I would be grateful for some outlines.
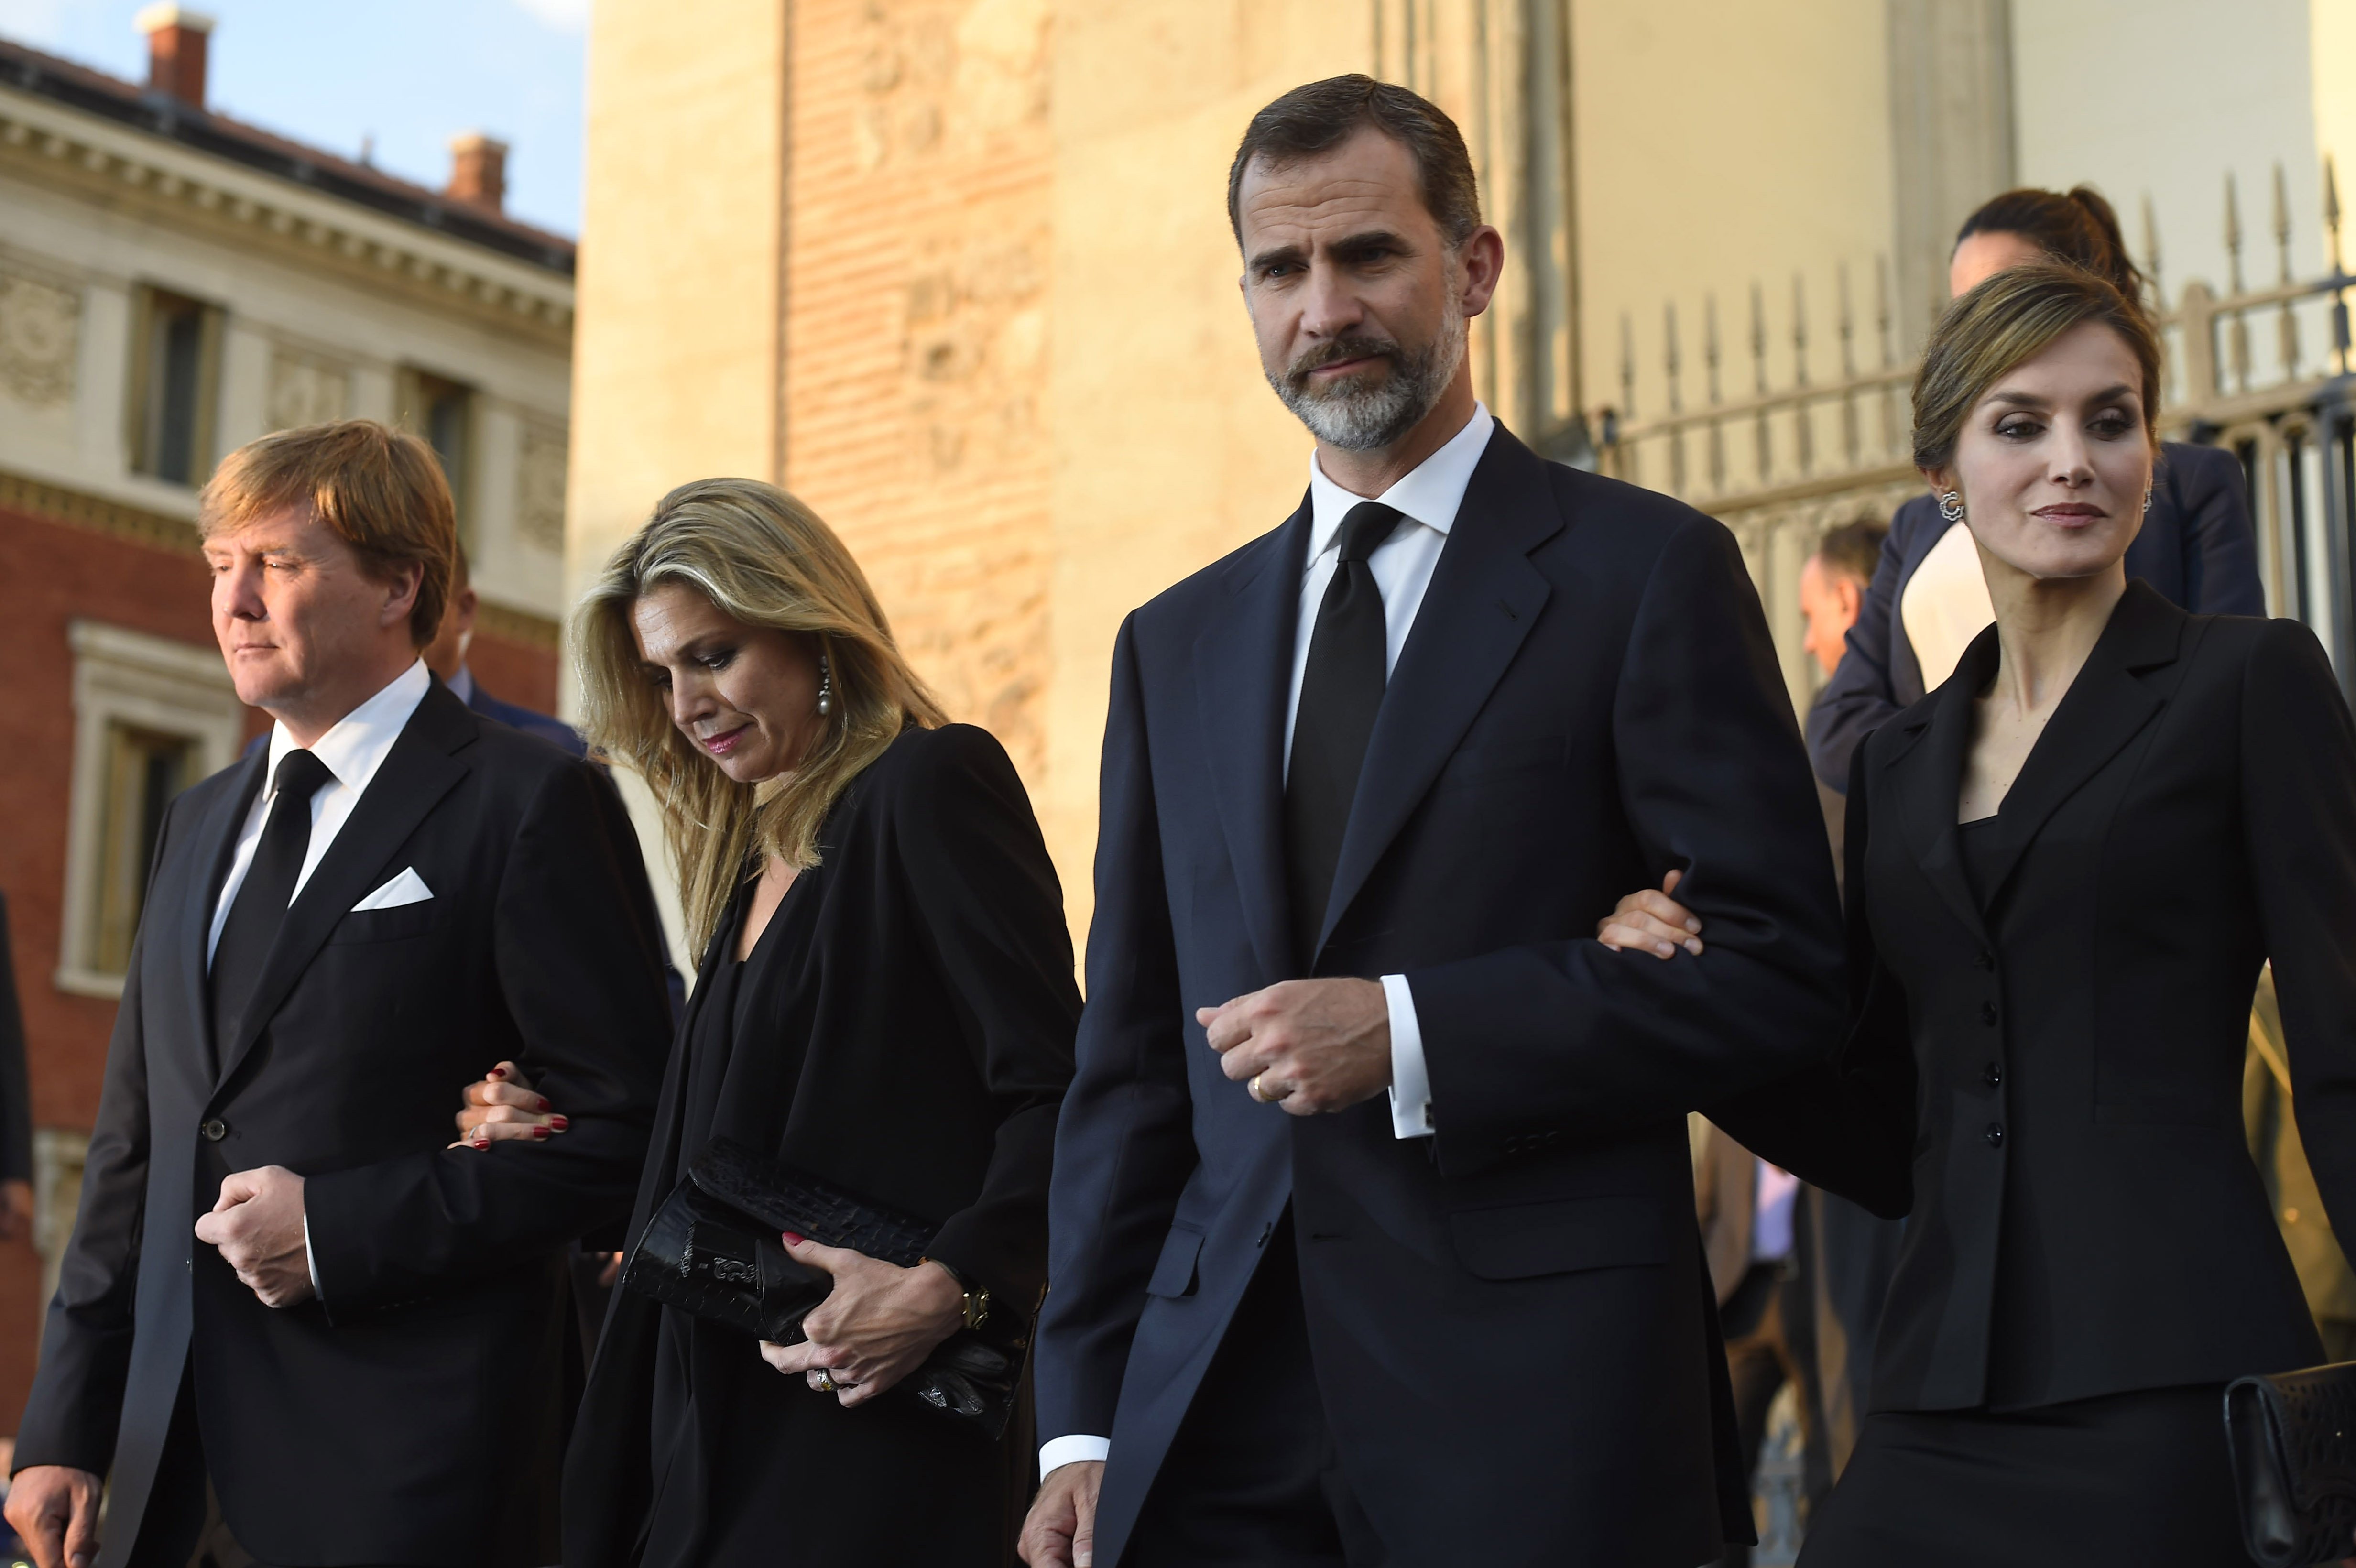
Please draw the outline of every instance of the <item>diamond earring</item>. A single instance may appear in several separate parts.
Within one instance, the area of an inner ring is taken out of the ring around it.
[[[1939,496],[1938,504],[1939,514],[1947,523],[1952,524],[1961,521],[1965,516],[1965,507],[1959,492],[1952,489]]]
[[[821,655],[819,660],[821,680],[815,709],[819,715],[824,716],[830,713],[831,705],[831,674],[830,662],[826,656]]]

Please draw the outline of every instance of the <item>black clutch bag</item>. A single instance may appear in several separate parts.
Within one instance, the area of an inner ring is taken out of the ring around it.
[[[2227,1387],[2224,1414],[2246,1548],[2264,1568],[2311,1568],[2356,1555],[2356,1361],[2274,1375],[2242,1378]]]
[[[923,1260],[934,1232],[924,1221],[875,1205],[805,1172],[775,1163],[728,1139],[714,1138],[648,1221],[620,1277],[622,1288],[778,1344],[801,1341],[803,1319],[832,1289],[829,1275],[794,1262],[781,1243],[785,1231],[910,1268]],[[958,1328],[891,1391],[995,1443],[1007,1429],[1025,1369],[1032,1327],[1028,1312],[993,1308],[978,1327]]]

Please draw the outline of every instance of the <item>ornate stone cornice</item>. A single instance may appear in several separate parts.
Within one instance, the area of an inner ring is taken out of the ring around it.
[[[0,84],[0,167],[42,184],[97,197],[191,229],[214,231],[231,243],[264,250],[297,265],[341,272],[366,288],[401,288],[432,306],[460,309],[560,347],[569,346],[573,309],[573,282],[565,275],[137,130]]]
[[[193,520],[155,512],[0,470],[0,507],[40,520],[81,528],[183,555],[195,556],[200,552],[200,540]]]
[[[83,529],[187,557],[198,557],[202,544],[194,521],[123,504],[0,469],[0,513],[12,512],[37,520]],[[553,619],[514,607],[484,601],[478,608],[477,632],[503,641],[552,651],[561,646],[562,626]]]

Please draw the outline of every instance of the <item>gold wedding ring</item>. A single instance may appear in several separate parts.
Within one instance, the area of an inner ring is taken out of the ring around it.
[[[1248,1091],[1254,1101],[1265,1104],[1269,1102],[1260,1088],[1260,1081],[1264,1073],[1257,1073],[1248,1082]]]

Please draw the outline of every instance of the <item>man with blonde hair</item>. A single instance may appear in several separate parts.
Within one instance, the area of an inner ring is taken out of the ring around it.
[[[636,842],[614,793],[587,764],[469,710],[419,658],[440,624],[456,544],[450,494],[431,451],[412,437],[359,420],[276,433],[230,455],[200,502],[215,632],[241,699],[275,720],[268,745],[175,799],[162,825],[70,1244],[20,1435],[6,1514],[41,1565],[187,1564],[199,1551],[220,1564],[540,1564],[552,1560],[567,1243],[627,1211],[669,1033],[655,912]],[[568,1136],[530,1151],[450,1146],[457,1091],[505,1059],[567,1107]],[[101,1485],[109,1487],[102,1552],[97,1536]]]

